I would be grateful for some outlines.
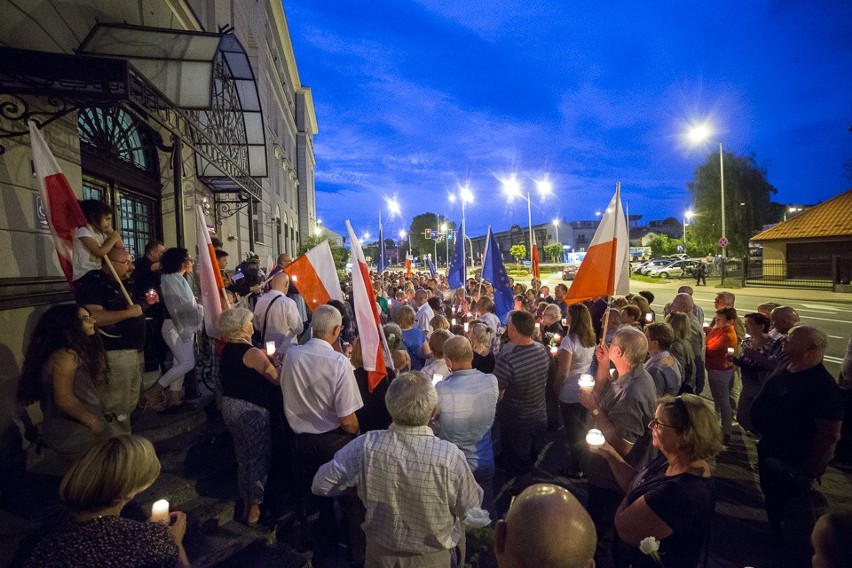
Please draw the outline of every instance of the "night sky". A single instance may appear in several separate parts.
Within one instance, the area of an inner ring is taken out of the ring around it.
[[[398,196],[402,217],[385,223],[385,230],[394,235],[416,215],[430,210],[459,222],[462,211],[446,197],[469,181],[476,202],[467,206],[468,235],[483,234],[490,223],[496,232],[527,223],[526,200],[506,201],[499,181],[513,173],[532,196],[532,221],[592,219],[608,203],[618,180],[630,214],[644,214],[643,221],[681,215],[691,202],[686,186],[694,171],[719,145],[689,146],[684,135],[690,124],[709,120],[726,151],[754,157],[778,192],[774,200],[783,203],[817,203],[852,188],[852,4],[849,0],[672,2],[533,0],[375,0],[363,1],[285,0],[285,8],[302,84],[312,87],[319,130],[315,138],[317,215],[330,228],[345,235],[344,220],[350,218],[356,231],[376,237],[378,213],[386,197]],[[554,195],[541,201],[534,181],[546,176],[553,182]]]

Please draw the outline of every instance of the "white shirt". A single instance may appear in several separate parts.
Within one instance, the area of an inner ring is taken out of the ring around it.
[[[81,237],[88,237],[93,239],[99,247],[106,241],[106,235],[92,232],[87,226],[77,227],[73,233],[72,258],[73,275],[72,278],[75,282],[91,270],[101,270],[102,262],[100,258],[91,254],[81,240]]]
[[[285,354],[289,347],[298,342],[298,336],[303,330],[303,323],[295,301],[291,299],[278,290],[271,290],[261,296],[254,309],[254,326],[256,330],[263,330],[264,322],[268,319],[266,326],[266,333],[263,341],[274,341],[278,353]]]
[[[436,359],[427,365],[423,367],[422,372],[426,373],[431,379],[437,374],[441,375],[443,378],[447,378],[450,374],[445,359],[441,358],[442,359]]]
[[[347,416],[364,406],[361,397],[350,361],[342,354],[335,351],[327,341],[317,338],[313,338],[303,345],[296,345],[289,348],[280,373],[280,382],[283,395],[285,414],[290,425],[296,433],[322,434],[336,429],[340,426],[339,419]]]
[[[462,452],[453,443],[437,438],[428,426],[408,427],[392,424],[388,430],[371,431],[355,439],[336,453],[333,460],[323,465],[314,477],[311,491],[317,495],[339,495],[343,490],[355,486],[366,509],[365,521],[362,526],[368,538],[386,549],[407,555],[422,554],[451,549],[464,537],[462,522],[467,512],[480,506],[483,492],[476,482]]]
[[[588,372],[594,357],[594,347],[585,347],[580,344],[578,339],[567,334],[562,340],[559,349],[571,353],[572,357],[567,379],[563,384],[562,388],[558,397],[560,402],[567,403],[579,403],[579,385],[578,383],[580,375]]]
[[[414,326],[421,329],[428,335],[432,330],[431,323],[430,323],[434,316],[434,312],[427,302],[418,308],[415,317],[415,322]]]

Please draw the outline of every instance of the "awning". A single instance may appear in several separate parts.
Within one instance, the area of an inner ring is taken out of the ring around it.
[[[263,119],[255,78],[247,53],[235,35],[142,27],[127,25],[98,23],[80,45],[79,53],[126,59],[167,99],[194,119],[204,136],[192,128],[194,147],[218,146],[228,154],[231,161],[250,177],[267,177],[267,157]],[[220,161],[208,159],[215,151],[196,151],[196,164],[199,177],[215,192],[238,192],[243,184],[236,182]]]

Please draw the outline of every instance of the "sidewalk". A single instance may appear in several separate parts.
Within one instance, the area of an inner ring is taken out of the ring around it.
[[[675,279],[658,283],[645,282],[631,279],[630,284],[630,290],[635,293],[641,290],[648,290],[652,291],[659,290],[671,291],[672,297],[679,287],[686,285],[692,286],[695,293],[705,290],[712,291],[731,290],[738,296],[752,296],[774,298],[781,300],[816,301],[839,304],[852,305],[852,293],[833,292],[826,290],[799,288],[773,287],[774,286],[755,287],[751,286],[735,288],[731,287],[722,287],[720,278],[707,278],[707,286],[695,286],[693,279]]]

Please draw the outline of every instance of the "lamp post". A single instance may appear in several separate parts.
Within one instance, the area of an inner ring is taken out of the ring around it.
[[[449,233],[448,232],[448,227],[447,223],[442,223],[440,227],[442,233],[444,237],[445,243],[445,258],[447,269],[449,268],[448,237]],[[436,260],[437,262],[437,257]]]
[[[723,144],[718,141],[719,149],[720,177],[721,235],[722,238],[726,238],[725,192],[724,175],[724,165]],[[698,144],[710,140],[714,133],[708,124],[700,124],[695,126],[688,132],[688,136],[693,144]],[[726,258],[727,247],[722,247],[722,258]],[[724,271],[724,260],[722,265]]]
[[[691,210],[684,211],[683,224],[683,238],[684,252],[686,252],[687,244],[686,228],[690,219],[695,215]]]
[[[410,234],[407,233],[404,229],[400,229],[399,234],[400,239],[403,241],[407,238],[405,237],[408,236],[408,240],[409,248],[406,256],[410,255],[411,251],[411,247]]]
[[[517,197],[525,199],[528,206],[528,214],[529,236],[530,241],[529,256],[531,262],[532,260],[532,252],[535,245],[534,240],[531,216],[531,203],[530,192],[523,193],[520,182],[513,173],[508,179],[502,181],[503,191],[508,198],[510,202]],[[542,198],[548,195],[552,194],[552,184],[546,176],[544,180],[536,181],[537,190]]]
[[[556,233],[556,242],[560,242],[559,237],[559,219],[554,219],[552,223],[554,225]]]
[[[466,203],[472,203],[474,199],[474,196],[470,188],[469,182],[463,186],[459,185],[458,188],[458,195],[454,194],[450,194],[449,199],[451,203],[455,203],[457,200],[461,202],[462,218],[462,226],[464,227],[465,233],[467,229],[465,221],[465,207]],[[474,262],[472,245],[471,243],[471,263]],[[464,251],[464,243],[461,244]]]
[[[388,219],[392,219],[396,216],[401,216],[401,208],[397,198],[385,198],[386,207],[388,214]],[[382,264],[385,260],[385,251],[384,236],[382,224],[382,212],[380,208],[379,213],[379,244],[378,251]],[[377,263],[378,266],[381,263]]]

